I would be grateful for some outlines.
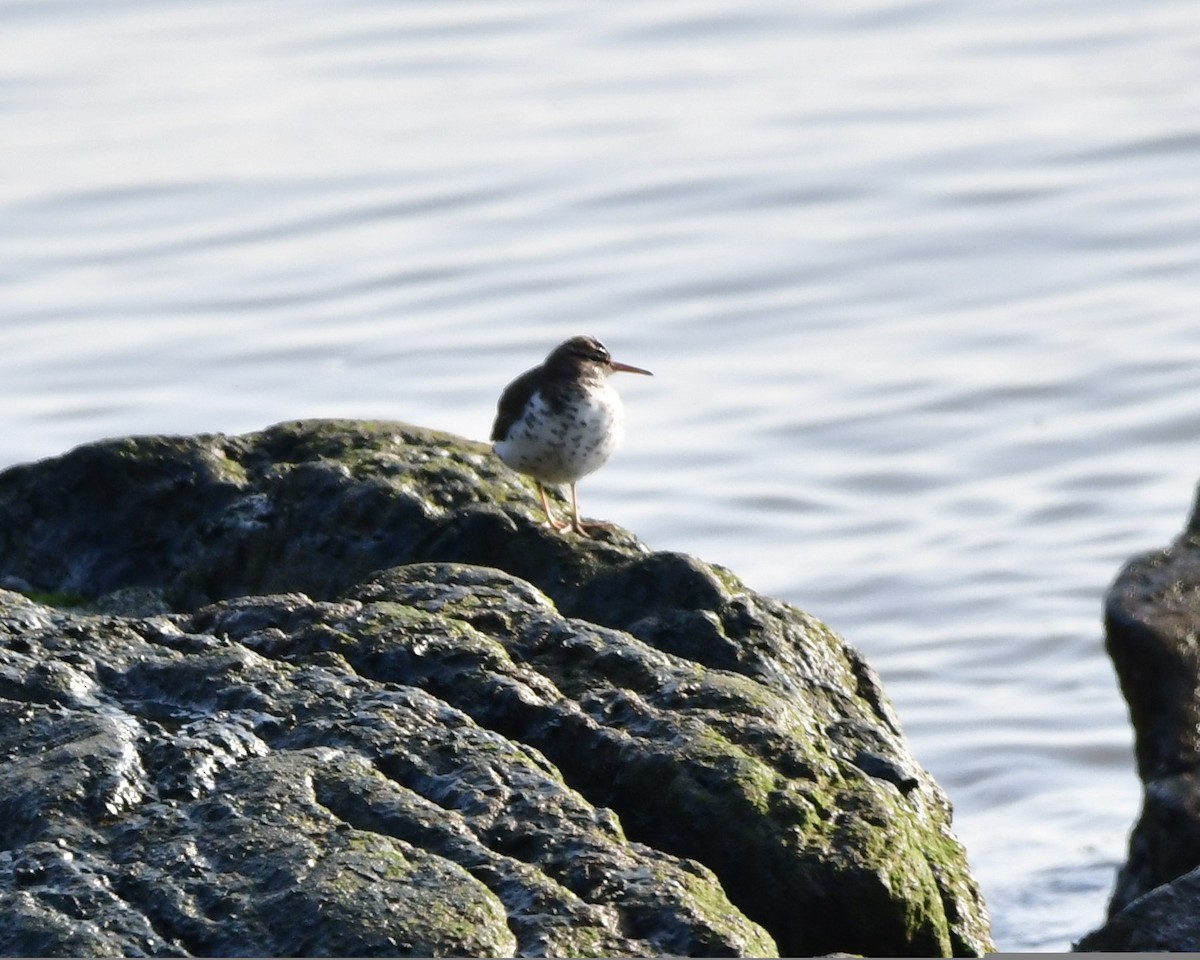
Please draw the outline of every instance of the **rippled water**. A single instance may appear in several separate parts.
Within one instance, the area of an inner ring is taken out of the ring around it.
[[[1124,558],[1167,541],[1183,523],[1197,474],[1196,409],[1200,402],[1200,9],[1194,1],[957,3],[551,2],[0,0],[0,374],[5,464],[50,455],[96,437],[137,432],[245,431],[300,416],[395,417],[485,438],[499,388],[569,333],[594,332],[621,358],[658,374],[623,382],[630,423],[626,449],[581,489],[585,511],[632,527],[653,547],[694,552],[823,617],[866,652],[885,678],[918,755],[949,791],[1003,949],[1059,950],[1099,921],[1137,799],[1125,712],[1101,646],[1100,595]]]

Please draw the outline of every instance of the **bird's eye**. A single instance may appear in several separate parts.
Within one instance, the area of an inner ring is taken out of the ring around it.
[[[573,351],[580,359],[603,364],[610,362],[611,358],[609,353],[603,345],[595,341],[589,342],[585,341],[576,344]]]

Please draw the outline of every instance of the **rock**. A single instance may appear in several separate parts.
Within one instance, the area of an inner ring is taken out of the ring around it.
[[[0,476],[0,582],[29,588],[0,596],[0,848],[0,952],[29,954],[500,955],[979,955],[991,948],[986,913],[951,826],[947,798],[912,758],[876,675],[854,650],[811,616],[748,590],[729,572],[679,554],[653,553],[618,528],[589,541],[558,535],[540,525],[537,498],[482,445],[404,425],[320,421],[284,424],[249,436],[106,440]]]
[[[1106,597],[1105,615],[1107,647],[1127,702],[1134,731],[1138,774],[1143,784],[1143,807],[1131,835],[1127,862],[1120,868],[1108,910],[1108,923],[1079,942],[1080,950],[1131,951],[1153,950],[1200,951],[1200,882],[1192,872],[1200,865],[1200,648],[1196,645],[1200,624],[1200,510],[1194,510],[1187,531],[1169,548],[1132,559],[1119,574]]]
[[[1131,953],[1142,952],[1163,953],[1172,952],[1195,953],[1200,940],[1200,871],[1193,871],[1169,883],[1163,884],[1116,912],[1100,929],[1085,936],[1073,949],[1080,952]]]

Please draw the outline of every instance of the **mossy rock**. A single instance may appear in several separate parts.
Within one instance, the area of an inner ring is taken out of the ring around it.
[[[0,575],[36,599],[0,592],[0,749],[20,761],[4,775],[0,904],[15,917],[0,952],[652,955],[815,955],[979,955],[991,949],[986,911],[954,837],[947,798],[911,756],[876,675],[856,651],[808,614],[748,590],[730,572],[678,554],[652,552],[618,527],[586,541],[546,529],[534,492],[479,443],[398,423],[291,422],[249,436],[151,437],[106,441],[0,474]],[[18,865],[29,850],[58,864],[32,896]],[[64,914],[61,890],[94,907]]]

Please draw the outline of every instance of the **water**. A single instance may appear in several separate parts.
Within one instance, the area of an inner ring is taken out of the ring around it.
[[[657,377],[624,379],[630,434],[621,454],[581,489],[585,512],[629,525],[653,547],[694,552],[821,616],[863,649],[885,678],[918,756],[948,790],[1004,950],[1059,950],[1098,923],[1138,800],[1125,712],[1101,644],[1101,593],[1127,556],[1167,542],[1184,522],[1197,472],[1200,341],[1193,333],[1200,289],[1200,8],[1194,2],[818,3],[712,0],[607,3],[216,0],[0,0],[0,400],[4,414],[3,464],[43,457],[102,436],[152,432],[245,431],[304,415],[397,418],[485,438],[500,387],[568,334],[590,332]]]

